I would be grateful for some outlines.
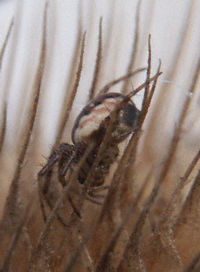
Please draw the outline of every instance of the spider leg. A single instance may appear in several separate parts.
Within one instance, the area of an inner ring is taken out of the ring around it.
[[[93,187],[89,190],[92,190],[92,192],[99,192],[105,190],[107,190],[111,187],[109,185],[106,185],[102,186]]]
[[[101,194],[96,194],[92,192],[93,193],[87,194],[90,196],[94,198],[99,198],[104,199],[105,197],[105,195]]]
[[[106,190],[110,188],[110,186],[99,186],[95,187],[92,187],[87,190],[88,197],[89,196],[93,198],[103,198],[104,200],[105,196],[104,194],[99,194],[97,193],[105,190]]]
[[[76,215],[81,219],[82,217],[78,209],[74,203],[71,197],[68,195],[68,199]]]
[[[45,209],[45,205],[44,202],[48,203],[48,207],[49,206],[49,202],[47,196],[48,189],[50,180],[52,175],[52,171],[49,170],[46,176],[44,182],[42,179],[43,175],[38,175],[38,190],[40,206],[44,222],[46,222],[47,217]]]
[[[46,203],[50,209],[51,210],[53,209],[54,205],[48,195],[48,190],[50,179],[52,177],[47,178],[46,176],[45,183],[43,183],[45,186],[42,187],[41,177],[41,175],[38,179],[39,183],[38,189],[39,193],[39,198],[40,206],[44,222],[46,222],[47,218],[47,214],[45,210],[45,204],[43,203]],[[66,227],[68,226],[67,223],[66,224],[64,220],[57,212],[56,216],[57,218],[64,227]]]
[[[73,161],[77,163],[83,155],[87,147],[86,148],[85,144],[80,143],[73,146],[74,145],[70,145],[66,146],[65,144],[62,148],[63,149],[63,153],[61,158],[59,161],[59,165],[58,176],[59,180],[63,186],[63,188],[66,184],[65,177],[69,168]]]
[[[53,166],[58,160],[61,154],[60,155],[60,151],[59,149],[54,151],[53,152],[50,156],[47,162],[40,171],[39,170],[38,176],[42,176],[46,174]]]
[[[38,192],[39,198],[39,202],[42,214],[42,216],[45,223],[47,219],[46,210],[45,212],[45,207],[43,199],[43,196],[41,191],[38,185]]]
[[[70,145],[66,143],[62,143],[58,148],[59,149],[54,150],[50,156],[46,164],[39,172],[38,175],[38,183],[39,197],[40,205],[44,221],[46,221],[47,216],[46,215],[45,207],[44,203],[46,203],[48,207],[52,210],[55,202],[56,197],[57,199],[56,192],[55,194],[53,190],[53,195],[50,196],[49,193],[49,189],[51,182],[53,172],[53,168],[56,163],[58,162],[58,168],[62,166],[62,164],[65,164],[69,159],[73,149],[73,145]],[[57,214],[57,218],[64,226],[68,226],[67,225],[59,214]],[[53,200],[52,201],[52,196],[53,196]]]
[[[103,203],[95,199],[105,199],[105,195],[103,194],[96,194],[99,192],[106,190],[110,188],[111,187],[106,185],[104,186],[100,186],[92,187],[88,189],[87,188],[87,192],[86,199],[93,203],[98,205],[102,205]]]
[[[65,178],[67,171],[71,164],[74,158],[74,151],[72,155],[71,153],[71,158],[67,160],[63,166],[61,167],[59,167],[58,177],[60,182],[63,186],[63,188],[66,184],[66,182]]]
[[[59,150],[55,150],[50,156],[47,162],[39,172],[38,175],[38,185],[39,197],[40,207],[41,209],[44,222],[46,222],[47,215],[46,214],[44,202],[45,201],[48,205],[50,208],[50,202],[47,195],[51,178],[52,176],[52,168],[54,164],[58,161],[60,154]],[[41,178],[44,177],[44,179]]]
[[[103,205],[103,203],[92,198],[93,197],[87,196],[86,195],[85,199],[95,204],[99,205]]]

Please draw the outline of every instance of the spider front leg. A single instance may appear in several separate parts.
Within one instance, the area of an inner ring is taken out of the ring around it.
[[[64,159],[66,161],[70,159],[71,155],[72,155],[74,150],[74,146],[67,143],[63,143],[59,145],[58,149],[54,150],[50,156],[46,164],[39,172],[38,175],[39,177],[44,175],[47,174],[48,171],[52,169],[53,165],[59,160],[62,161],[61,165],[63,162]]]
[[[54,150],[50,156],[46,164],[39,172],[38,175],[38,184],[40,203],[41,208],[44,220],[46,221],[46,215],[44,202],[46,202],[50,209],[52,209],[54,205],[55,201],[56,197],[57,199],[56,193],[56,189],[52,190],[51,191],[50,195],[49,197],[49,192],[50,186],[53,186],[52,181],[52,177],[53,171],[56,166],[57,162],[58,164],[58,177],[63,186],[65,182],[64,177],[59,174],[62,170],[64,168],[72,162],[72,159],[74,151],[74,146],[66,143],[62,143],[58,148],[58,149]]]
[[[59,148],[60,148],[62,154],[59,159],[58,162],[58,178],[63,187],[66,185],[66,181],[65,178],[67,171],[72,163],[74,161],[76,152],[76,147],[73,145],[71,145],[64,143],[62,144],[61,144]]]
[[[99,205],[103,205],[103,202],[101,202],[95,199],[100,199],[104,200],[106,196],[105,194],[100,194],[98,193],[106,190],[109,190],[110,186],[107,185],[103,185],[101,186],[88,188],[86,194],[87,192],[86,199],[89,201],[95,204]]]

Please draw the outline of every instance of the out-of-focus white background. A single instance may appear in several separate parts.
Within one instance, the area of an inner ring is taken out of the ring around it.
[[[90,87],[94,68],[97,48],[99,18],[103,15],[103,34],[105,42],[110,26],[109,19],[114,26],[113,32],[109,40],[109,52],[106,56],[104,69],[102,77],[105,84],[111,80],[125,74],[132,47],[135,28],[136,9],[138,1],[128,0],[121,1],[117,0],[112,1],[104,0],[99,1],[89,0],[80,1],[74,0],[61,0],[57,1],[49,1],[48,14],[47,65],[45,69],[45,75],[42,87],[46,89],[43,99],[47,102],[42,109],[43,128],[42,133],[43,139],[47,139],[47,146],[51,144],[55,131],[55,125],[58,119],[60,106],[63,98],[67,77],[70,71],[71,60],[80,18],[83,25],[83,29],[87,30],[87,37],[83,71],[78,94],[71,118],[73,121],[87,99],[87,95]],[[200,34],[199,30],[200,22],[200,1],[184,0],[167,0],[163,1],[157,0],[142,0],[141,5],[140,30],[140,44],[138,51],[135,68],[146,66],[148,33],[152,34],[153,71],[157,67],[159,58],[162,60],[162,68],[163,74],[160,80],[163,84],[170,84],[176,87],[176,91],[170,99],[173,99],[172,115],[176,113],[176,109],[190,86],[191,75],[199,58]],[[37,64],[41,38],[41,30],[44,7],[44,1],[38,0],[0,0],[0,47],[4,40],[12,18],[14,16],[14,25],[3,62],[0,78],[0,91],[1,105],[6,96],[8,103],[8,125],[7,140],[12,142],[13,135],[18,135],[18,123],[25,110],[19,106],[21,101],[28,99],[29,95],[29,88],[33,80],[33,71]],[[177,46],[182,36],[184,27],[190,13],[192,13],[185,36],[187,40],[183,55],[179,62],[179,72],[173,81],[170,76],[173,61],[177,52]],[[140,93],[134,100],[139,106],[142,96]],[[198,128],[195,122],[194,127]]]

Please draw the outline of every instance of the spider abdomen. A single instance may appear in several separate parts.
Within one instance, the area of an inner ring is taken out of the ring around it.
[[[72,132],[72,139],[75,144],[81,142],[88,144],[92,141],[95,142],[94,134],[98,136],[98,132],[101,133],[102,124],[106,122],[105,121],[117,107],[126,97],[121,94],[117,93],[107,93],[109,94],[100,95],[87,104],[83,109],[77,118]],[[118,118],[118,125],[116,128],[113,139],[116,135],[116,138],[125,133],[131,132],[136,125],[139,114],[139,110],[135,106],[131,100],[132,99],[128,99],[124,104],[120,110]]]

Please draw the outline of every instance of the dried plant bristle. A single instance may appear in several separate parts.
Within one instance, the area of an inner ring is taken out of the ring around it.
[[[67,182],[62,186],[56,162],[46,176],[38,174],[43,153],[41,146],[46,144],[41,136],[42,126],[42,108],[45,102],[42,96],[45,92],[45,80],[48,63],[48,50],[50,46],[48,42],[48,18],[49,12],[53,12],[49,7],[51,1],[47,1],[43,11],[42,36],[37,66],[31,90],[31,100],[28,106],[26,121],[19,128],[20,139],[13,140],[16,145],[16,164],[10,165],[5,155],[9,149],[9,141],[6,142],[6,134],[9,130],[8,123],[9,110],[6,91],[1,110],[0,127],[0,158],[2,165],[0,179],[9,185],[5,199],[1,203],[3,210],[0,223],[0,272],[18,271],[41,272],[47,271],[58,272],[124,272],[128,271],[167,272],[183,272],[200,271],[200,235],[199,228],[200,222],[199,205],[200,189],[200,146],[195,143],[190,149],[186,147],[185,140],[190,132],[184,133],[194,101],[197,105],[200,69],[200,55],[191,72],[188,93],[182,93],[183,103],[177,107],[176,116],[171,122],[170,132],[165,134],[170,110],[174,105],[173,98],[169,104],[168,97],[173,97],[172,84],[163,84],[162,79],[167,73],[163,69],[163,60],[157,60],[157,68],[153,64],[154,54],[153,35],[146,33],[146,63],[136,68],[139,51],[139,45],[143,46],[140,34],[142,30],[141,19],[142,1],[139,0],[135,14],[135,28],[130,57],[126,69],[122,75],[104,83],[104,71],[113,32],[113,22],[109,21],[110,27],[106,37],[103,17],[98,18],[98,41],[96,45],[96,56],[86,101],[90,100],[98,94],[106,94],[113,86],[127,96],[110,116],[110,121],[93,163],[90,168],[84,184],[78,182],[79,174],[91,151],[94,147],[92,142],[74,167],[67,172],[66,177]],[[137,127],[127,140],[119,145],[120,153],[105,179],[103,191],[99,193],[101,199],[90,199],[87,195],[95,172],[111,138],[111,134],[118,111],[129,98],[133,99],[142,91],[141,111]],[[48,151],[50,155],[65,141],[65,133],[70,131],[70,120],[79,92],[87,65],[85,65],[88,47],[87,43],[91,36],[90,29],[83,29],[82,18],[79,23],[69,76],[64,85],[65,92],[62,101],[54,139]],[[180,64],[183,59],[191,20],[195,5],[191,4],[187,19],[182,28],[182,32],[168,76],[174,82],[179,72]],[[0,73],[4,64],[5,51],[11,39],[11,32],[16,25],[13,19],[0,52]],[[137,76],[143,74],[143,81],[136,84]],[[134,88],[130,87],[134,78]],[[45,157],[43,164],[49,159]],[[119,90],[118,83],[122,86]]]

